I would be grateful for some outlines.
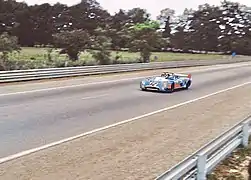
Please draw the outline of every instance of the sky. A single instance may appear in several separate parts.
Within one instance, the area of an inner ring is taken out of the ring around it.
[[[203,3],[208,3],[214,5],[218,5],[220,4],[220,0],[154,0],[122,0],[97,0],[104,9],[107,9],[112,15],[120,9],[125,9],[125,10],[134,8],[135,7],[139,7],[147,10],[152,16],[155,19],[157,15],[159,15],[161,10],[165,8],[170,8],[175,10],[176,14],[181,14],[185,8],[190,8],[197,9],[198,5],[205,4]],[[37,4],[48,3],[53,4],[59,1],[60,3],[69,5],[73,5],[78,3],[82,0],[24,0],[27,4],[32,5]],[[251,7],[251,0],[232,0],[234,1]],[[24,1],[22,0],[16,0],[19,1]]]

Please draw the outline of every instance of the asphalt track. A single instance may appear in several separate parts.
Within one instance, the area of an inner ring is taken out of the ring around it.
[[[180,91],[170,94],[150,92],[143,92],[139,90],[139,79],[134,79],[120,82],[118,81],[102,84],[97,83],[90,85],[67,88],[21,93],[7,94],[9,86],[1,87],[0,96],[0,157],[4,157],[28,149],[36,147],[90,130],[117,122],[170,106],[214,92],[219,90],[250,81],[251,81],[251,63],[243,63],[242,67],[236,67],[225,65],[218,69],[211,69],[205,68],[205,71],[193,72],[193,82],[192,87],[188,90]],[[15,90],[18,92],[23,88]]]

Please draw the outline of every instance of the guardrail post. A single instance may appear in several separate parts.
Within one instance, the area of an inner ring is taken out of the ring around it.
[[[242,144],[245,148],[246,147],[248,146],[249,136],[249,121],[247,121],[243,123],[242,130],[243,134],[242,132],[243,135],[242,140]]]
[[[200,180],[206,180],[206,162],[207,158],[206,155],[202,154],[198,154],[197,167],[197,179]]]

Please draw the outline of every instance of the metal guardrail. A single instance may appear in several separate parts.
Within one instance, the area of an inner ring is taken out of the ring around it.
[[[123,64],[110,65],[90,66],[73,67],[59,68],[38,69],[24,70],[0,71],[0,83],[10,82],[14,82],[32,80],[38,80],[52,78],[58,78],[78,76],[95,75],[99,74],[103,74],[123,72],[127,72],[143,70],[161,69],[170,68],[182,67],[197,66],[202,66],[220,64],[225,64],[250,61],[251,59],[250,57],[239,57],[241,58],[227,59],[203,60],[195,60],[175,61],[161,62],[145,63]]]
[[[236,125],[225,132],[193,154],[185,159],[177,165],[173,167],[164,173],[160,176],[155,179],[158,180],[181,180],[179,179],[185,180],[189,179],[206,180],[206,176],[211,173],[216,166],[223,160],[233,152],[237,147],[241,146],[248,147],[249,137],[251,133],[251,114],[241,122]]]

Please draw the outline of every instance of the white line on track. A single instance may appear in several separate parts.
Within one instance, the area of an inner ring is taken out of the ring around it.
[[[0,97],[4,96],[15,95],[31,93],[47,91],[63,89],[71,88],[80,87],[91,85],[103,84],[112,83],[123,81],[135,80],[143,78],[145,78],[145,75],[144,77],[140,77],[130,78],[115,80],[107,81],[96,82],[90,83],[81,84],[65,86],[49,88],[44,89],[40,89],[28,91],[16,92],[12,93],[0,94]]]
[[[102,131],[124,124],[141,119],[155,114],[163,112],[169,110],[186,105],[215,95],[229,91],[243,86],[251,84],[251,80],[250,82],[248,82],[227,88],[213,93],[190,100],[171,106],[155,111],[139,116],[129,119],[116,123],[106,126],[96,129],[90,131],[74,136],[54,142],[35,148],[23,151],[0,159],[0,164],[4,163],[8,161],[13,160],[20,157],[46,149],[64,143],[71,141],[75,139],[79,138],[92,134]]]
[[[2,94],[0,94],[0,97],[14,95],[18,95],[23,94],[40,92],[47,91],[57,90],[70,88],[81,87],[85,86],[101,84],[114,83],[124,81],[136,80],[144,78],[148,76],[140,76],[142,77],[128,78],[120,79],[116,80],[104,81],[95,82],[82,84],[73,85],[57,87],[48,88],[42,89],[38,89],[34,90],[17,92]],[[213,65],[213,67],[205,68],[197,70],[194,70],[182,72],[180,73],[189,73],[198,72],[202,72],[210,70],[225,69],[227,69],[233,67],[241,67],[250,65],[250,63],[247,63],[243,64],[236,64],[220,65]],[[156,73],[155,75],[151,75],[153,76],[157,75]]]
[[[100,95],[92,96],[80,98],[83,100],[95,99],[101,97],[108,96],[110,94],[102,94]]]

